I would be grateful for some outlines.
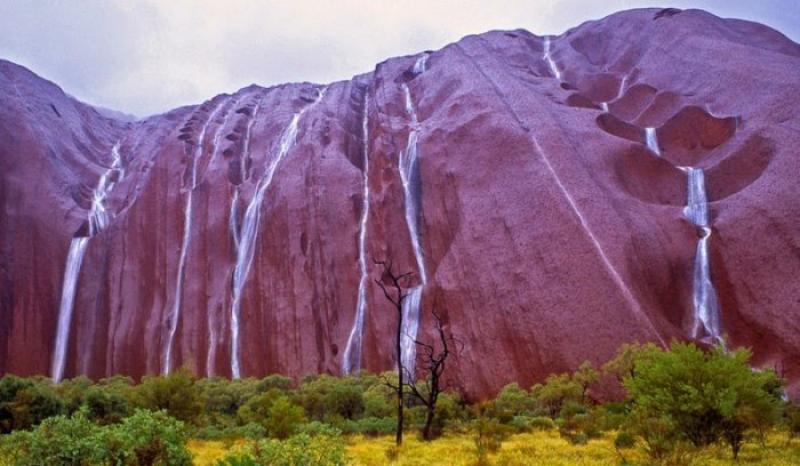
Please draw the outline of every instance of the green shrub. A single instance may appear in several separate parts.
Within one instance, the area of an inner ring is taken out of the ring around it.
[[[614,444],[615,448],[620,449],[626,449],[633,448],[636,442],[635,437],[629,433],[624,431],[620,431],[616,436],[614,440]]]
[[[51,382],[47,379],[20,378],[12,375],[6,375],[0,381],[0,434],[7,433],[20,429],[27,429],[38,424],[48,417],[65,414],[67,410],[65,404],[55,391]]]
[[[282,396],[273,402],[268,411],[268,415],[263,424],[270,436],[280,439],[285,439],[294,434],[301,423],[305,422],[304,412],[302,408],[291,403],[288,397]]]
[[[380,418],[389,417],[395,415],[396,407],[396,403],[394,397],[394,393],[391,388],[383,384],[376,384],[365,390],[363,394],[364,412],[364,417],[373,417]]]
[[[167,376],[150,376],[144,377],[140,385],[135,388],[134,398],[138,406],[152,411],[165,410],[171,416],[179,420],[189,423],[197,423],[205,408],[205,404],[200,387],[195,381],[195,379],[187,369],[183,368]]]
[[[252,398],[258,394],[267,390],[261,390],[263,381],[251,378],[234,380],[229,380],[222,378],[200,379],[197,384],[205,401],[205,406],[204,410],[207,418],[215,422],[225,422],[235,417],[238,410]]]
[[[547,378],[544,384],[538,384],[531,388],[531,393],[537,404],[537,409],[548,415],[554,419],[560,412],[565,403],[571,402],[580,403],[583,397],[583,387],[568,374],[560,374],[558,375],[552,375]]]
[[[193,437],[204,440],[225,440],[248,439],[260,439],[267,436],[267,429],[260,424],[256,423],[249,423],[242,425],[237,425],[220,427],[216,425],[212,425],[199,429],[194,432]]]
[[[389,435],[394,433],[396,428],[396,418],[381,418],[367,417],[357,420],[351,420],[345,421],[342,425],[342,431],[346,434],[361,434],[367,436],[372,436]]]
[[[309,418],[322,421],[330,419],[338,416],[345,419],[355,419],[363,413],[365,408],[363,396],[364,388],[361,382],[356,377],[342,377],[338,378],[327,375],[306,378],[300,386],[295,395],[297,403],[304,408]]]
[[[117,391],[99,386],[93,386],[87,390],[84,401],[87,410],[87,414],[91,420],[103,425],[117,423],[126,417],[130,416],[133,412],[133,406],[128,397]]]
[[[59,416],[48,418],[32,431],[16,431],[0,441],[0,455],[15,466],[108,465],[143,465],[186,466],[191,465],[191,456],[186,447],[186,437],[183,424],[162,412],[137,411],[134,415],[113,426],[100,426],[91,422],[84,411],[79,411],[71,417]]]
[[[533,414],[536,405],[535,401],[529,392],[523,389],[516,383],[512,383],[505,386],[493,401],[487,407],[487,414],[501,422],[508,423],[516,416]]]
[[[136,460],[134,464],[145,465],[183,466],[192,464],[191,455],[186,447],[187,436],[184,423],[169,416],[165,411],[153,412],[138,409],[133,415],[123,420],[121,424],[105,428],[110,430],[113,437],[116,437],[126,458],[130,458],[129,451]]]
[[[721,439],[728,443],[735,459],[748,430],[761,429],[776,422],[780,412],[779,390],[780,382],[773,371],[753,371],[748,364],[750,353],[744,349],[730,353],[718,348],[706,353],[692,344],[674,343],[669,351],[650,349],[636,360],[635,376],[626,378],[624,383],[634,404],[635,419],[649,422],[658,418],[662,426],[673,429],[672,438],[684,437],[697,446],[704,446]],[[648,430],[648,426],[640,426],[639,431]]]
[[[242,451],[230,454],[218,462],[218,466],[293,466],[302,465],[337,466],[345,464],[345,447],[341,437],[322,435],[312,437],[306,434],[298,434],[286,440],[264,440],[246,448]]]
[[[283,392],[288,392],[293,388],[294,384],[291,378],[277,374],[271,374],[259,381],[256,388],[258,392],[265,392],[273,389],[277,389]]]

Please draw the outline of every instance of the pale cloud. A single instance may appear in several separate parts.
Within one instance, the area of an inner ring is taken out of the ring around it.
[[[331,82],[371,70],[375,64],[390,57],[439,48],[468,34],[490,30],[524,28],[539,34],[557,34],[584,21],[598,18],[622,9],[645,6],[650,2],[634,0],[557,0],[457,1],[450,0],[384,1],[348,0],[331,1],[165,0],[88,0],[77,2],[60,0],[0,1],[0,56],[24,65],[63,86],[66,91],[89,102],[141,115],[163,111],[181,105],[200,102],[220,92],[230,92],[252,83],[267,85],[296,81]],[[795,0],[683,0],[672,1],[676,7],[700,7],[725,17],[739,17],[767,23],[798,41],[800,34],[800,7]]]

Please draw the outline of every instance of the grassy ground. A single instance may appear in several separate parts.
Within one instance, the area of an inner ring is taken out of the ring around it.
[[[523,465],[528,466],[617,465],[621,464],[621,458],[613,447],[613,435],[608,434],[585,445],[571,445],[560,437],[556,431],[539,432],[510,436],[503,444],[499,451],[489,455],[489,464],[500,466]],[[390,460],[393,443],[393,437],[368,438],[357,436],[347,438],[347,452],[349,464],[363,466],[384,465],[407,466],[425,465],[472,466],[477,464],[476,448],[472,437],[467,434],[446,436],[430,443],[421,442],[413,435],[409,434],[394,460]],[[740,454],[738,465],[780,466],[800,465],[800,440],[787,445],[786,434],[775,433],[768,436],[766,448],[752,442],[745,444]],[[201,466],[212,465],[230,449],[238,446],[214,441],[191,441],[190,448],[195,455],[195,464]],[[712,466],[737,464],[732,459],[729,449],[719,446],[687,454],[688,463],[679,463],[701,466]],[[629,464],[648,464],[646,455],[641,445],[625,451],[623,453]]]

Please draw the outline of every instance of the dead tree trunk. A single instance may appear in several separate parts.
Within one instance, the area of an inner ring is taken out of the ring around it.
[[[425,374],[424,383],[420,384],[415,380],[409,380],[408,384],[411,394],[419,400],[426,408],[426,419],[422,434],[425,440],[431,440],[438,436],[438,432],[434,433],[432,429],[436,411],[436,406],[439,396],[443,389],[442,378],[445,368],[445,364],[456,342],[452,335],[446,335],[442,318],[435,310],[432,314],[434,318],[438,342],[430,344],[417,340],[416,345],[422,350],[417,353],[420,361],[418,365]]]
[[[398,317],[395,335],[396,354],[398,378],[396,386],[391,380],[385,380],[386,385],[393,389],[397,397],[397,414],[396,443],[398,446],[402,444],[403,430],[404,418],[403,420],[404,400],[404,375],[405,369],[403,365],[402,355],[403,302],[407,295],[402,286],[401,282],[411,274],[405,273],[397,275],[393,271],[391,262],[376,261],[376,264],[381,265],[383,269],[381,280],[375,280],[382,290],[386,299],[392,303],[395,308]]]

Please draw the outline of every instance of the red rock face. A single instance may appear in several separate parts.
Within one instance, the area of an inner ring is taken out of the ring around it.
[[[583,361],[605,362],[623,342],[689,339],[693,318],[692,282],[697,231],[682,213],[687,197],[685,166],[704,168],[711,215],[710,265],[721,308],[721,328],[730,346],[752,346],[756,365],[778,365],[794,382],[800,378],[800,188],[798,184],[800,133],[800,47],[773,30],[737,20],[722,20],[701,11],[628,11],[585,24],[551,40],[551,57],[562,78],[557,80],[544,56],[544,39],[522,30],[471,35],[428,56],[426,71],[413,70],[419,55],[386,60],[368,74],[327,86],[320,102],[313,103],[323,87],[305,83],[266,88],[256,86],[136,122],[115,121],[64,94],[58,87],[9,62],[0,64],[0,373],[51,374],[65,262],[72,237],[88,235],[87,214],[98,179],[112,164],[112,146],[119,141],[124,170],[105,202],[111,225],[91,238],[78,278],[65,362],[65,376],[161,373],[169,346],[169,367],[188,365],[200,375],[232,376],[234,274],[248,207],[263,187],[252,258],[242,289],[238,332],[241,375],[338,373],[355,319],[360,278],[359,237],[364,195],[365,143],[369,159],[366,259],[371,280],[381,275],[374,260],[392,260],[396,270],[416,272],[407,286],[419,285],[419,273],[405,214],[405,196],[397,164],[412,129],[402,85],[407,85],[418,120],[419,168],[411,181],[420,193],[419,235],[428,279],[423,291],[420,338],[431,338],[431,311],[436,309],[465,346],[448,369],[450,377],[472,398],[489,395],[511,380],[530,385],[550,373],[574,369]],[[397,318],[375,284],[367,287],[361,367],[374,372],[389,369],[394,359],[392,333]],[[265,183],[294,115],[305,109],[269,183]],[[645,147],[647,127],[656,128],[660,157]],[[367,140],[361,126],[367,111]]]

